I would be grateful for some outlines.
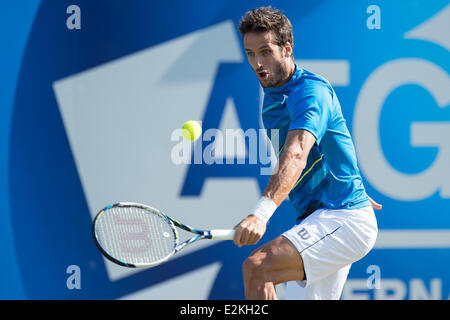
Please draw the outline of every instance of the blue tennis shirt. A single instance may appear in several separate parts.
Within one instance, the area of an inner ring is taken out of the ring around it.
[[[316,142],[311,150],[307,160],[307,164],[300,177],[289,194],[289,199],[299,214],[299,219],[321,207],[336,209],[355,209],[371,205],[366,194],[358,166],[355,149],[349,132],[336,94],[327,80],[296,65],[296,70],[290,81],[280,87],[272,87],[264,88],[264,100],[262,114],[263,124],[270,139],[272,133],[271,129],[278,129],[279,139],[279,156],[283,151],[285,140],[289,130],[303,129],[308,131],[315,136]]]

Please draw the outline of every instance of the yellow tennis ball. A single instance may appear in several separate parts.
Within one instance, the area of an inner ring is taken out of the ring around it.
[[[202,129],[200,124],[198,121],[190,120],[184,123],[182,127],[182,133],[185,138],[189,140],[194,141],[199,138],[202,132]]]

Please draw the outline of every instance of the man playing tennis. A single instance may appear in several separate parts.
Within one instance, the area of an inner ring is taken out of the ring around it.
[[[243,264],[243,274],[246,299],[276,299],[275,284],[294,280],[306,288],[305,299],[339,299],[351,265],[366,255],[374,245],[377,235],[377,223],[372,206],[377,209],[382,207],[371,200],[365,191],[357,163],[355,150],[335,93],[327,80],[295,65],[293,54],[293,39],[291,22],[279,11],[271,7],[263,7],[246,12],[239,25],[244,47],[250,64],[265,92],[262,115],[265,128],[270,135],[270,129],[279,129],[280,148],[277,169],[272,175],[262,197],[255,206],[254,210],[235,227],[234,243],[239,246],[256,244],[265,233],[267,221],[287,196],[299,214],[298,224],[275,239],[254,251]]]

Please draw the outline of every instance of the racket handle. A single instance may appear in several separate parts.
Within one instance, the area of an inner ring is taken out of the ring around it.
[[[233,240],[234,232],[236,230],[230,229],[213,229],[215,230],[210,230],[211,235],[211,239],[216,240]]]

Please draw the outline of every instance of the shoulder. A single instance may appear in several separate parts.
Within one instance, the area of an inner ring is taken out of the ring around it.
[[[312,97],[319,100],[324,100],[326,101],[332,98],[334,93],[332,88],[330,84],[326,79],[321,76],[308,71],[302,68],[302,74],[297,81],[296,85],[291,92],[289,99],[291,103],[306,97]]]

